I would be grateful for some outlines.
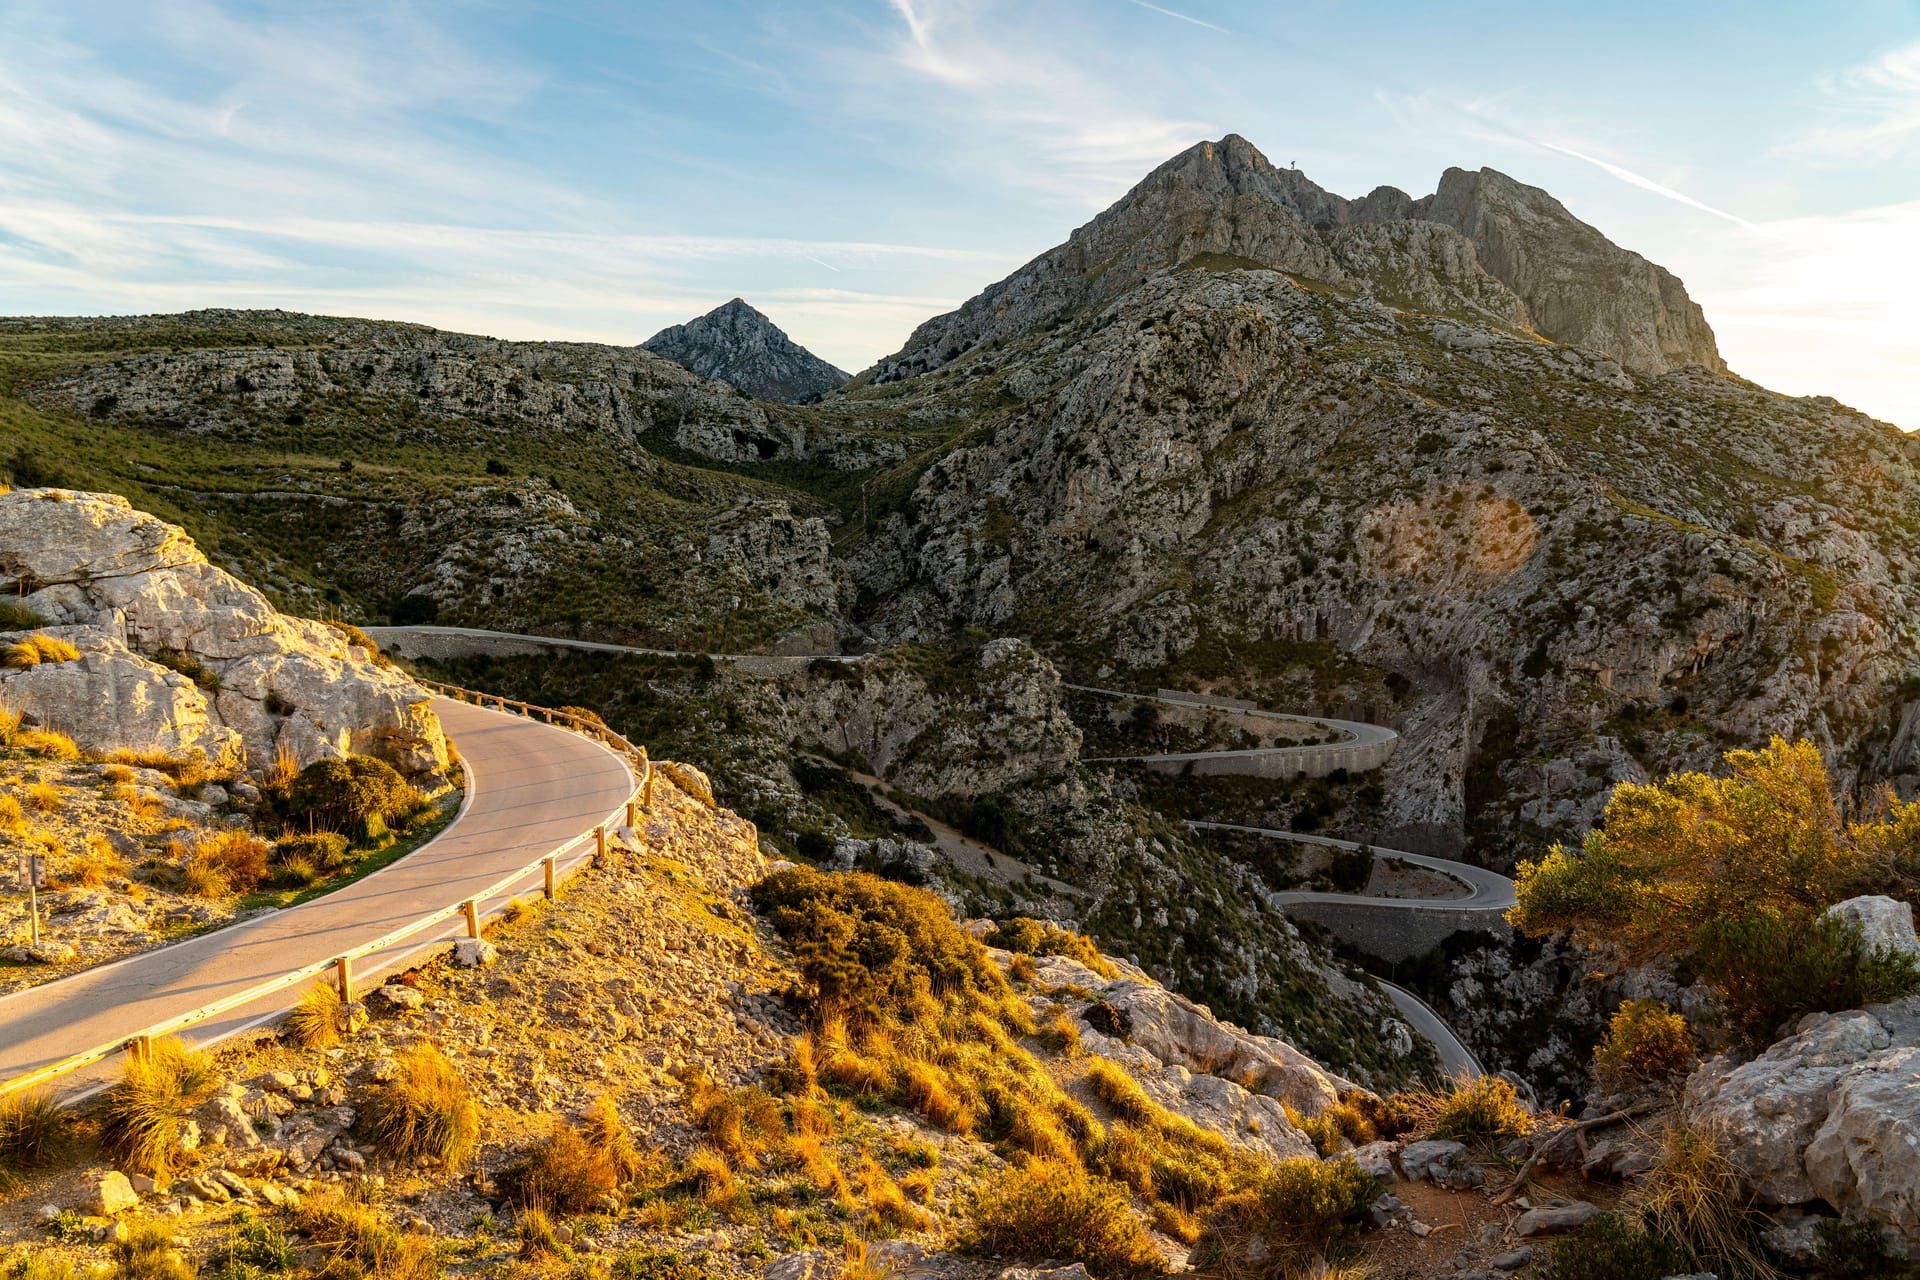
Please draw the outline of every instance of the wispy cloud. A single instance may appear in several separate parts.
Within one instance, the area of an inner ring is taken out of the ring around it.
[[[1887,158],[1897,153],[1920,136],[1920,40],[1890,50],[1868,62],[1822,80],[1821,121],[1791,137],[1779,150],[1809,158],[1843,161]]]
[[[1133,5],[1194,26],[1225,34],[1231,34],[1227,28],[1191,15],[1150,3],[1146,0],[1128,0]]]
[[[1019,6],[983,0],[889,0],[900,24],[889,46],[895,64],[911,75],[906,90],[934,94],[926,118],[955,122],[954,149],[971,165],[997,168],[995,176],[1006,184],[1045,190],[1083,207],[1103,207],[1148,169],[1216,130],[1200,120],[1156,111],[1133,86],[1090,69],[1073,56],[1074,41],[1022,23],[1037,21]],[[891,84],[870,99],[871,110],[899,111]],[[1143,5],[1174,18],[1199,21],[1153,5]]]

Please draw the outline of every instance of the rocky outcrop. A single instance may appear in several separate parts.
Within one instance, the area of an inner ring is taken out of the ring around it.
[[[1178,1115],[1240,1147],[1275,1160],[1314,1156],[1313,1144],[1289,1118],[1287,1107],[1312,1117],[1355,1087],[1282,1042],[1251,1034],[1215,1020],[1208,1010],[1160,987],[1134,969],[1130,975],[1108,980],[1084,965],[1063,957],[1033,958],[1035,987],[1074,1011],[1084,1048],[1125,1066],[1152,1098]],[[1012,958],[1003,952],[991,952],[1004,967]]]
[[[1704,1065],[1687,1083],[1684,1108],[1690,1121],[1709,1127],[1764,1203],[1789,1206],[1821,1202],[1847,1216],[1874,1221],[1896,1233],[1912,1256],[1920,1257],[1920,996],[1844,1013],[1807,1015],[1797,1032],[1746,1064],[1719,1057]]]
[[[1575,218],[1548,194],[1492,171],[1447,170],[1436,194],[1417,200],[1389,186],[1353,201],[1326,192],[1294,168],[1278,169],[1244,138],[1232,135],[1195,146],[1168,161],[1072,237],[959,308],[918,327],[901,352],[876,366],[873,381],[893,381],[940,368],[969,350],[1046,330],[1123,295],[1159,271],[1187,264],[1259,266],[1374,297],[1396,308],[1466,317],[1601,352],[1638,371],[1655,374],[1690,363],[1724,372],[1711,331],[1678,279]]]
[[[855,753],[891,784],[922,795],[968,797],[991,794],[1019,780],[1072,767],[1082,736],[1059,702],[1059,672],[1026,642],[1004,637],[987,643],[976,654],[951,660],[919,650],[886,651],[856,663],[820,662],[804,676],[749,686],[760,722],[796,747]]]
[[[300,765],[347,753],[379,755],[410,774],[437,774],[447,766],[447,747],[427,692],[399,670],[380,666],[333,627],[281,614],[259,593],[208,562],[184,531],[134,509],[117,495],[45,489],[0,493],[0,586],[81,650],[79,659],[0,672],[0,699],[41,722],[62,729],[91,749],[204,750],[213,761],[264,771],[283,753]]]
[[[1453,227],[1473,242],[1481,265],[1523,301],[1535,329],[1552,339],[1610,355],[1629,368],[1654,374],[1690,364],[1725,372],[1711,328],[1677,276],[1637,254],[1612,244],[1600,232],[1576,218],[1549,194],[1489,168],[1474,172],[1449,167],[1433,195],[1412,205],[1412,216]]]
[[[663,330],[642,344],[645,349],[706,378],[724,382],[757,399],[793,403],[806,403],[847,382],[850,376],[795,343],[767,317],[738,297],[693,320]]]

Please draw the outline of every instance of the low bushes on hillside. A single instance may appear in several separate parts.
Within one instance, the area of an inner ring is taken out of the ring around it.
[[[299,772],[287,786],[285,805],[290,824],[297,828],[348,832],[361,839],[383,838],[391,826],[402,823],[419,813],[425,804],[417,790],[386,762],[371,757],[355,756],[318,760]]]
[[[1605,1089],[1616,1090],[1641,1083],[1661,1083],[1685,1074],[1697,1061],[1692,1039],[1684,1018],[1657,1000],[1639,999],[1624,1002],[1611,1017],[1607,1034],[1594,1050],[1595,1078]]]
[[[977,1252],[1016,1258],[1070,1258],[1082,1262],[1101,1277],[1145,1276],[1162,1272],[1165,1268],[1138,1218],[1131,1212],[1125,1187],[1090,1175],[1075,1163],[1059,1160],[1037,1160],[1022,1166],[1009,1166],[980,1188],[972,1213],[969,1246]]]
[[[720,1175],[761,1163],[803,1171],[817,1187],[846,1184],[821,1142],[829,1128],[817,1101],[823,1088],[862,1102],[891,1102],[950,1132],[973,1135],[1000,1149],[1010,1165],[980,1190],[968,1238],[971,1247],[1012,1258],[1079,1260],[1104,1277],[1157,1267],[1130,1196],[1139,1197],[1156,1228],[1188,1242],[1235,1231],[1216,1216],[1224,1203],[1248,1213],[1246,1194],[1283,1216],[1277,1226],[1317,1249],[1342,1235],[1308,1220],[1322,1210],[1285,1196],[1267,1182],[1271,1165],[1162,1106],[1119,1064],[1075,1053],[1051,1067],[1033,1055],[1028,1043],[1070,1044],[1070,1037],[1046,1035],[978,942],[959,927],[943,900],[928,892],[861,872],[829,874],[801,867],[781,871],[755,887],[756,902],[794,952],[802,980],[795,996],[811,1027],[768,1078],[783,1098],[758,1090],[695,1089],[690,1101],[705,1144],[703,1176],[722,1205],[740,1192]],[[1070,949],[1072,935],[1029,922],[1013,925],[1013,942]],[[868,1214],[884,1227],[893,1196],[869,1194]]]
[[[1348,1158],[1321,1160],[1302,1158],[1269,1164],[1248,1186],[1223,1200],[1209,1217],[1207,1229],[1195,1249],[1197,1268],[1204,1274],[1259,1280],[1276,1280],[1296,1274],[1303,1255],[1318,1256],[1359,1233],[1380,1190],[1376,1181]]]
[[[1119,970],[1101,954],[1090,939],[1048,922],[1026,917],[1014,917],[998,924],[983,940],[986,945],[1021,954],[1037,956],[1060,956],[1077,961],[1109,981],[1120,976]]]

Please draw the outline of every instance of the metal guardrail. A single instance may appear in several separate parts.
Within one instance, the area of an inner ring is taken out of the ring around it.
[[[352,961],[387,949],[460,913],[466,917],[468,937],[480,937],[479,905],[522,882],[536,871],[543,872],[543,892],[550,900],[554,894],[557,859],[592,840],[596,853],[604,853],[609,826],[624,818],[626,826],[637,826],[638,810],[651,805],[653,772],[647,752],[597,720],[416,677],[416,682],[448,698],[544,721],[579,732],[621,755],[638,778],[626,801],[592,829],[574,837],[475,894],[334,957],[298,968],[232,995],[75,1054],[0,1083],[0,1098],[40,1086],[124,1051],[136,1057],[147,1055],[154,1041],[333,970],[344,1002],[352,1001]]]

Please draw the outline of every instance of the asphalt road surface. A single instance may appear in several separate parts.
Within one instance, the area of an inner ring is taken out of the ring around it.
[[[568,730],[446,699],[435,699],[434,708],[467,763],[469,787],[461,811],[443,832],[420,849],[340,891],[279,911],[0,998],[0,1081],[200,1007],[312,962],[323,961],[469,896],[606,820],[632,793],[628,766],[607,748]],[[190,1043],[208,1044],[263,1021],[296,1002],[305,988],[295,986],[181,1032]],[[457,915],[443,927],[412,936],[388,952],[355,962],[357,991],[431,943],[464,932],[464,921]],[[84,1093],[119,1074],[117,1055],[58,1084],[62,1092]]]

